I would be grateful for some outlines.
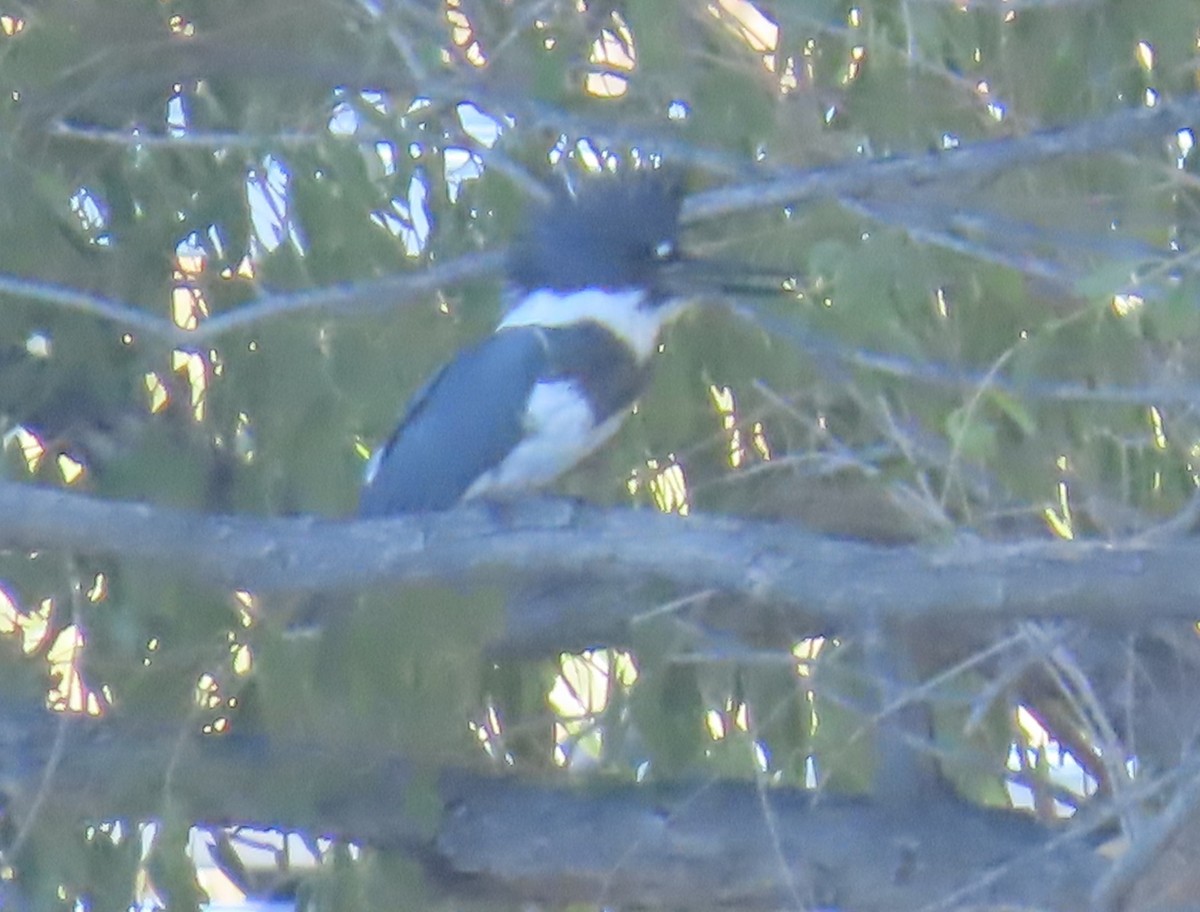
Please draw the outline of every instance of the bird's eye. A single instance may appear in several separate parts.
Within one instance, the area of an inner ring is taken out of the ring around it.
[[[653,249],[654,258],[658,260],[669,260],[674,254],[675,250],[675,246],[673,242],[669,240],[662,240]]]

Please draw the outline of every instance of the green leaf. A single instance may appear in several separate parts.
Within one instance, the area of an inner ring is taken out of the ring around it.
[[[169,803],[166,811],[160,817],[146,863],[146,868],[155,890],[171,910],[199,910],[201,904],[207,902],[208,898],[197,881],[195,865],[188,852],[188,842],[190,831],[190,821],[178,813]]]
[[[1037,431],[1037,423],[1035,417],[1021,400],[1003,390],[992,387],[986,391],[986,399],[988,403],[995,406],[1007,417],[1014,422],[1023,434],[1031,436]]]
[[[964,726],[976,714],[972,705],[966,703],[933,700],[934,740],[941,758],[941,772],[963,796],[974,802],[999,807],[1008,807],[1010,800],[1006,784],[1005,768],[1012,741],[1012,716],[1003,700],[996,700],[989,706],[980,723],[975,725],[969,733],[964,733]],[[986,682],[982,680],[972,680],[973,688],[961,677],[957,686],[965,692],[974,692]]]
[[[875,743],[872,720],[855,708],[876,697],[873,685],[864,677],[859,650],[836,644],[826,644],[815,666],[816,670],[813,709],[815,722],[811,737],[811,753],[819,786],[841,794],[868,794],[873,786],[875,766]]]
[[[691,664],[668,663],[639,668],[639,676],[632,689],[630,705],[633,721],[649,751],[656,778],[667,779],[680,775],[699,759],[705,736],[703,714],[704,710],[694,668]]]
[[[978,404],[967,404],[953,411],[947,416],[946,431],[957,452],[969,461],[984,462],[994,457],[997,451],[998,439],[995,426],[982,415]]]
[[[763,743],[768,752],[771,769],[783,771],[790,783],[799,787],[804,785],[805,768],[813,729],[813,705],[809,698],[805,684],[796,671],[794,663],[752,663],[741,667],[739,678],[750,714],[752,735]]]

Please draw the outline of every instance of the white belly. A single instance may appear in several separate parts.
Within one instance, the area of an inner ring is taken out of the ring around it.
[[[479,477],[464,494],[464,500],[479,496],[513,492],[549,484],[585,458],[614,434],[628,413],[624,409],[596,427],[590,406],[570,381],[539,382],[532,392],[523,420],[526,437],[497,465]]]

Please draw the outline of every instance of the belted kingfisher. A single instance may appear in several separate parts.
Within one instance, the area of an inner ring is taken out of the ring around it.
[[[615,433],[646,384],[661,331],[693,298],[674,281],[683,260],[677,248],[682,190],[673,179],[647,174],[618,179],[595,179],[574,197],[561,193],[537,215],[510,257],[507,272],[515,298],[494,332],[447,364],[414,396],[399,427],[370,460],[360,501],[360,514],[367,517],[445,509],[478,496],[501,497],[547,485],[588,456]]]

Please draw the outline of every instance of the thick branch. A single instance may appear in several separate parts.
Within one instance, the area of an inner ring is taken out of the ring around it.
[[[535,581],[549,576],[619,585],[665,580],[684,594],[707,590],[741,596],[758,606],[757,619],[846,621],[869,610],[899,619],[948,614],[961,618],[1069,617],[1114,623],[1197,615],[1200,584],[1200,543],[1190,538],[1154,544],[1089,542],[989,543],[962,537],[934,546],[888,546],[822,537],[796,526],[710,516],[676,517],[645,511],[595,508],[557,501],[533,501],[503,509],[467,508],[446,513],[373,521],[200,515],[149,505],[104,501],[70,492],[0,483],[0,547],[19,550],[58,549],[88,555],[152,561],[205,584],[257,592],[347,590],[388,583],[474,578]],[[609,621],[617,630],[641,612],[637,604],[612,605]]]
[[[281,748],[247,737],[183,738],[175,732],[153,732],[116,720],[73,723],[53,788],[54,812],[142,819],[158,817],[164,805],[197,821],[246,824],[335,835],[417,857],[435,885],[455,899],[482,896],[557,905],[579,902],[664,908],[838,908],[852,911],[926,909],[939,901],[957,909],[971,900],[1055,910],[1083,909],[1088,890],[1107,864],[1076,840],[1054,840],[1054,833],[1022,815],[983,810],[943,795],[881,806],[869,801],[728,782],[693,783],[670,787],[614,783],[604,788],[572,789],[459,770],[431,778],[401,759],[365,756],[346,744],[343,753]],[[0,713],[0,757],[21,758],[26,774],[7,769],[5,779],[20,795],[37,782],[37,740],[48,741],[58,721],[48,714],[15,717],[11,708]]]

